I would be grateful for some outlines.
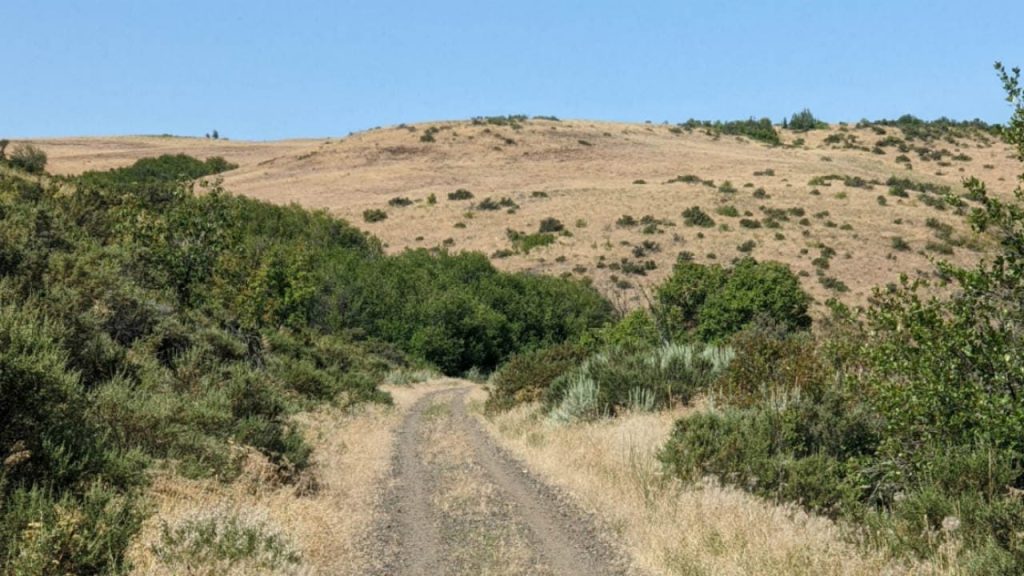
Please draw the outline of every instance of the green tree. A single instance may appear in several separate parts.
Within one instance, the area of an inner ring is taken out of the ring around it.
[[[808,108],[805,108],[801,111],[793,114],[789,120],[788,126],[783,126],[795,131],[806,131],[828,127],[828,124],[816,118]]]
[[[696,338],[706,342],[720,341],[738,332],[759,317],[790,330],[807,329],[811,322],[807,312],[810,299],[802,289],[797,278],[787,266],[774,262],[758,262],[751,257],[740,259],[733,268],[727,269],[717,265],[707,266],[687,261],[677,263],[671,276],[657,289],[655,311],[663,330],[673,337]]]

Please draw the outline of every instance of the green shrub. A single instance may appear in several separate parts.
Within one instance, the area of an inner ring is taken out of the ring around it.
[[[759,263],[751,258],[743,258],[731,269],[724,269],[719,266],[705,266],[691,262],[677,262],[672,275],[655,291],[658,310],[665,325],[672,335],[683,337],[694,336],[699,340],[711,342],[719,341],[741,330],[756,318],[763,315],[791,329],[803,329],[811,326],[807,311],[809,297],[801,290],[798,278],[785,265],[771,262]]]
[[[448,193],[448,199],[452,201],[465,200],[473,199],[474,195],[468,190],[459,188],[454,192]]]
[[[828,373],[817,353],[817,345],[813,337],[805,332],[789,333],[786,328],[773,323],[766,318],[761,318],[748,328],[736,334],[731,340],[731,344],[737,355],[716,385],[717,397],[728,404],[743,407],[748,407],[777,398],[806,395],[817,396],[827,379]]]
[[[365,222],[370,223],[374,223],[382,221],[386,219],[388,215],[385,211],[378,209],[368,209],[363,211],[363,218]]]
[[[80,496],[39,487],[19,487],[9,494],[4,494],[4,507],[0,511],[0,565],[4,574],[125,574],[130,566],[124,555],[141,525],[143,515],[133,496],[124,494],[116,488],[102,482],[96,482],[86,486]]]
[[[561,344],[556,346],[518,354],[511,357],[492,377],[490,381],[492,388],[485,407],[490,412],[506,410],[520,403],[539,401],[554,380],[575,367],[586,358],[586,354],[582,348],[569,344]]]
[[[578,393],[593,389],[595,406],[587,403],[590,415],[614,415],[635,406],[637,398],[647,397],[651,408],[672,406],[678,403],[686,404],[699,392],[705,390],[728,365],[732,358],[732,349],[712,346],[666,344],[661,346],[635,349],[611,347],[591,356],[576,369],[566,373],[553,381],[544,397],[545,402],[554,412],[556,419],[566,420],[557,413],[575,413],[570,407],[578,403]]]
[[[559,232],[565,229],[565,226],[557,218],[549,217],[541,220],[539,227],[539,233],[554,233]]]
[[[405,207],[413,204],[412,200],[406,197],[395,197],[388,200],[388,205],[394,207]]]
[[[379,241],[326,213],[232,197],[215,186],[195,195],[191,179],[228,168],[224,161],[165,156],[116,170],[41,181],[10,170],[0,178],[0,410],[0,572],[120,573],[125,571],[124,551],[142,519],[137,497],[147,464],[164,459],[167,469],[188,477],[211,477],[228,483],[240,473],[247,446],[264,453],[285,483],[297,480],[312,457],[290,417],[295,412],[331,402],[340,406],[389,399],[376,385],[386,373],[414,358],[417,365],[432,362],[449,373],[495,366],[514,353],[577,339],[609,320],[612,307],[590,286],[562,279],[499,272],[481,255],[421,251],[385,256]]]
[[[789,120],[787,126],[790,130],[797,131],[805,131],[828,128],[828,124],[814,117],[809,109],[805,108],[801,111],[793,114]]]
[[[698,206],[693,206],[683,211],[682,215],[684,220],[684,224],[688,226],[695,226],[707,228],[713,227],[715,224],[714,220]]]
[[[41,174],[45,169],[47,162],[47,157],[46,153],[36,146],[31,144],[17,144],[12,149],[7,161],[13,166],[33,174]]]
[[[197,565],[209,570],[227,573],[238,570],[254,573],[268,571],[277,571],[299,565],[302,557],[284,536],[271,530],[261,522],[244,519],[233,513],[212,513],[183,521],[175,526],[164,523],[161,528],[160,540],[153,550],[160,563],[174,571],[190,571]]]
[[[736,207],[732,205],[723,205],[716,208],[715,212],[720,215],[728,217],[739,217],[740,213]]]
[[[507,236],[517,250],[524,253],[529,253],[532,249],[549,245],[555,243],[556,238],[552,233],[540,232],[532,234],[525,234],[510,229],[507,232]]]
[[[753,240],[747,240],[737,246],[737,251],[744,253],[750,253],[757,246],[757,242]]]

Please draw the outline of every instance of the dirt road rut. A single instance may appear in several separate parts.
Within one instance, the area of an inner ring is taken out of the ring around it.
[[[467,413],[466,400],[470,385],[430,392],[412,406],[397,434],[392,466],[392,480],[383,501],[384,513],[374,535],[374,546],[383,552],[373,573],[405,576],[438,575],[521,575],[594,576],[631,574],[626,559],[603,539],[591,518],[574,507],[563,495],[541,482],[495,444],[473,416]]]

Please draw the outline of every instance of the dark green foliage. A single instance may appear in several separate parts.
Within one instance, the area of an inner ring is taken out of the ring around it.
[[[753,240],[747,240],[737,246],[737,251],[744,253],[750,253],[757,246],[757,242]]]
[[[675,182],[684,183],[701,183],[702,179],[698,176],[691,174],[685,175],[679,175],[674,178],[667,181],[666,183],[677,183]]]
[[[427,143],[432,143],[436,141],[435,135],[439,133],[440,129],[435,126],[429,126],[419,138],[420,142]]]
[[[509,208],[514,209],[519,207],[511,198],[504,197],[496,201],[489,197],[482,200],[476,204],[475,209],[483,211],[491,211],[498,210],[502,208]]]
[[[363,220],[368,223],[374,223],[382,221],[387,219],[387,214],[385,211],[378,209],[368,209],[363,211]]]
[[[482,116],[472,118],[472,124],[477,125],[484,125],[507,126],[517,130],[521,128],[523,123],[527,122],[528,118],[526,115],[500,115],[498,116]],[[546,117],[538,116],[534,118],[543,119]],[[547,117],[549,119],[554,117]]]
[[[232,197],[215,187],[198,196],[186,181],[223,164],[167,156],[116,171],[85,174],[79,179],[57,179],[48,187],[16,175],[0,175],[0,431],[0,565],[17,573],[117,573],[124,570],[124,550],[142,520],[137,498],[147,462],[167,459],[181,475],[231,480],[240,472],[245,445],[266,455],[282,482],[299,480],[311,461],[310,449],[291,420],[292,413],[328,402],[342,405],[388,398],[375,387],[384,373],[413,354],[455,373],[476,366],[489,369],[516,351],[572,340],[607,320],[611,307],[591,288],[561,279],[499,273],[479,254],[450,255],[420,251],[385,258],[378,241],[327,214]]]
[[[688,129],[701,128],[712,134],[719,134],[744,136],[773,145],[780,144],[780,138],[769,118],[756,119],[752,117],[746,120],[723,122],[718,121],[714,122],[693,120],[689,120],[680,126]]]
[[[563,223],[556,218],[550,217],[541,220],[538,231],[541,233],[553,233],[560,232],[565,229]]]
[[[943,140],[947,141],[957,138],[974,138],[998,135],[999,131],[999,125],[991,125],[979,119],[964,121],[957,121],[942,117],[932,121],[925,121],[910,114],[906,114],[894,120],[883,119],[872,122],[861,121],[857,126],[882,126],[898,128],[902,130],[907,140],[920,140],[926,142],[937,140]]]
[[[18,144],[12,150],[7,160],[12,166],[33,174],[39,174],[44,171],[48,160],[46,153],[33,144]]]
[[[712,227],[716,224],[712,218],[698,206],[694,206],[684,210],[682,214],[684,222],[687,226],[695,226],[707,228]]]
[[[583,348],[569,344],[560,344],[555,346],[517,354],[510,358],[491,379],[492,390],[485,407],[490,412],[505,410],[524,402],[539,401],[554,380],[575,367],[586,358],[587,354]]]
[[[127,167],[113,169],[103,172],[90,171],[82,174],[78,179],[78,185],[88,187],[93,186],[123,190],[128,188],[139,190],[143,185],[149,186],[193,180],[217,174],[237,168],[237,165],[230,163],[219,157],[211,157],[204,161],[182,154],[177,155],[164,155],[153,158],[144,158]]]
[[[448,199],[452,201],[465,200],[473,199],[474,195],[469,190],[463,189],[457,189],[456,191],[448,194]]]
[[[388,200],[388,205],[394,207],[405,207],[413,204],[412,200],[406,197],[395,197]]]
[[[527,347],[553,344],[578,336],[591,327],[602,324],[609,316],[609,305],[593,289],[574,281],[522,274],[512,275],[499,273],[482,254],[454,255],[416,249],[382,261],[353,262],[357,267],[344,275],[354,279],[347,296],[349,321],[366,331],[430,361],[448,373],[460,373],[473,367],[492,368],[510,354]]]
[[[816,118],[809,109],[806,108],[801,111],[793,114],[788,122],[788,129],[795,131],[806,131],[827,128],[828,124]]]
[[[876,180],[867,180],[858,176],[854,176],[833,174],[814,177],[807,182],[812,186],[831,186],[831,181],[840,181],[847,187],[871,189],[880,182]]]
[[[554,243],[556,239],[555,235],[547,232],[541,232],[530,234],[526,234],[522,232],[511,229],[507,229],[506,234],[507,238],[511,241],[516,251],[528,253],[534,248],[546,246]]]
[[[741,330],[757,318],[766,317],[790,329],[805,329],[811,325],[807,311],[809,298],[800,287],[798,278],[784,265],[772,262],[760,263],[749,257],[739,260],[735,267],[728,269],[716,265],[706,266],[691,262],[677,262],[672,275],[656,291],[659,320],[674,337],[696,337],[699,341],[712,342],[720,341]]]
[[[840,280],[834,277],[824,275],[820,275],[818,278],[821,285],[827,289],[837,292],[844,293],[849,291],[848,286]]]

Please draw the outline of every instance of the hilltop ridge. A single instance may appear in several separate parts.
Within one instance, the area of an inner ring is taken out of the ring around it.
[[[125,165],[140,157],[169,153],[224,157],[240,167],[223,175],[226,190],[260,199],[326,209],[379,236],[390,251],[434,246],[485,252],[502,268],[590,278],[624,308],[644,304],[643,289],[661,281],[678,257],[725,264],[743,254],[790,264],[819,304],[833,296],[853,304],[865,302],[872,288],[932,268],[927,259],[937,257],[965,264],[977,260],[988,241],[969,232],[961,215],[937,202],[944,192],[961,193],[963,177],[979,176],[996,195],[1010,193],[1018,169],[1005,144],[982,127],[969,124],[866,123],[804,131],[777,128],[779,146],[698,124],[642,124],[512,117],[499,117],[378,128],[341,138],[253,142],[167,137],[74,138],[35,141],[49,154],[51,171],[64,174]],[[464,200],[448,199],[457,190],[469,191]],[[543,221],[551,238],[539,233]],[[683,218],[686,210],[702,219]]]

